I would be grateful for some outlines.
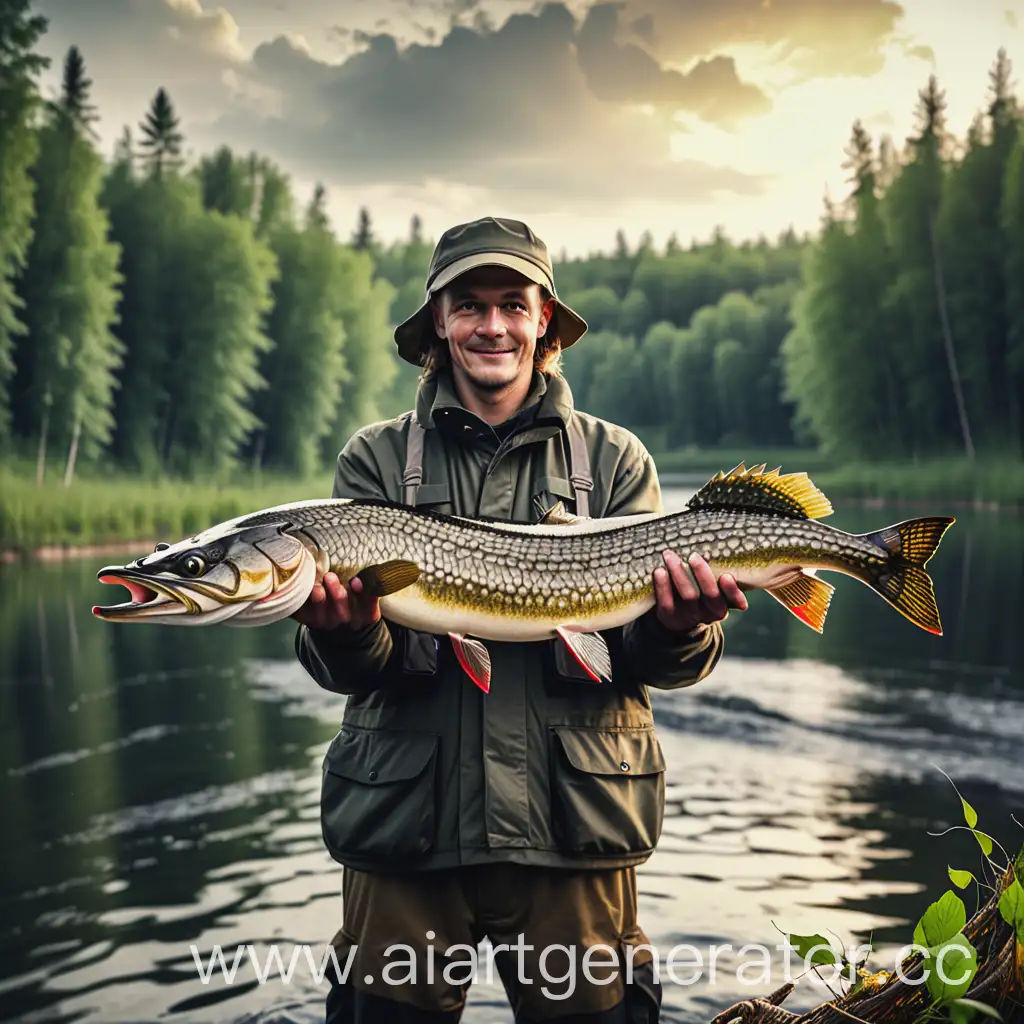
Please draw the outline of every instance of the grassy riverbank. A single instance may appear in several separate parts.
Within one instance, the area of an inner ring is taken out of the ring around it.
[[[830,498],[858,501],[881,501],[894,504],[937,502],[1015,509],[1024,508],[1024,459],[1010,457],[980,458],[973,463],[962,457],[924,459],[916,461],[838,463],[817,451],[761,449],[711,449],[667,453],[654,456],[660,473],[667,484],[674,478],[684,478],[693,483],[720,470],[727,471],[743,461],[748,467],[763,462],[770,468],[781,466],[782,472],[806,472]]]
[[[0,549],[8,554],[33,552],[46,547],[88,548],[160,540],[175,541],[193,532],[240,514],[291,501],[330,495],[332,474],[304,481],[265,477],[259,482],[196,483],[170,480],[150,481],[121,476],[78,479],[66,490],[56,479],[37,489],[34,478],[16,468],[0,467]]]
[[[1024,460],[1005,457],[996,459],[980,459],[972,464],[963,458],[924,460],[917,463],[862,463],[847,465],[815,475],[815,481],[830,498],[850,498],[900,504],[921,502],[948,503],[1005,509],[1024,509]]]
[[[330,495],[331,473],[303,481],[264,476],[260,481],[241,479],[224,483],[142,480],[119,475],[78,479],[67,490],[54,478],[38,489],[27,466],[0,466],[0,551],[8,557],[41,551],[45,557],[57,556],[62,548],[92,549],[178,539],[207,526],[243,513],[291,501]],[[836,467],[818,452],[780,451],[704,450],[657,455],[656,461],[666,486],[681,476],[692,484],[746,460],[747,466],[762,461],[785,472],[807,472],[833,502],[875,500],[893,504],[929,503],[943,508],[969,506],[1024,509],[1024,462],[1015,459],[983,460],[972,465],[963,459],[935,460],[916,463],[864,463]]]

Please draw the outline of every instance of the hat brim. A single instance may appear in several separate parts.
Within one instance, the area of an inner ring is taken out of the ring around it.
[[[468,271],[485,266],[499,266],[516,271],[531,281],[546,288],[555,302],[555,310],[548,328],[556,334],[563,350],[576,343],[588,330],[588,325],[582,317],[557,297],[553,283],[546,273],[535,264],[514,254],[493,252],[484,254],[473,254],[456,261],[444,268],[430,284],[430,290],[423,304],[407,319],[396,327],[394,337],[400,356],[412,365],[421,365],[422,355],[437,337],[430,308],[430,297]]]

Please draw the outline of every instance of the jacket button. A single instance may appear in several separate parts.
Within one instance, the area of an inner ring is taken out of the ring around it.
[[[625,772],[629,770],[629,763],[623,760],[620,764],[620,769]]]
[[[368,776],[371,782],[372,781],[376,780],[378,774],[376,770],[371,770]]]

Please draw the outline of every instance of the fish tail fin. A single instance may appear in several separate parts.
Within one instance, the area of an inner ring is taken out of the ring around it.
[[[942,635],[941,619],[934,593],[933,583],[925,567],[936,551],[946,530],[956,521],[954,517],[927,517],[909,520],[861,536],[884,550],[889,556],[885,564],[878,569],[866,575],[864,581],[887,602],[918,627],[936,635]]]

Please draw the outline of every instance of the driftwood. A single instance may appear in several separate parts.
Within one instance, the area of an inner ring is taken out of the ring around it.
[[[914,951],[903,960],[899,972],[893,971],[887,980],[877,986],[867,985],[842,997],[820,1004],[801,1014],[783,1009],[781,1004],[796,987],[789,982],[766,997],[736,1003],[713,1018],[710,1024],[851,1024],[856,1021],[871,1024],[913,1024],[933,1002],[925,983],[912,983],[921,977],[923,955]],[[998,910],[999,897],[1013,878],[1013,869],[1008,869],[991,897],[966,924],[963,933],[977,950],[978,970],[964,998],[986,1003],[998,1011],[1004,1024],[1024,1024],[1024,948]],[[993,1024],[992,1018],[979,1015],[974,1018],[975,1024]],[[939,1012],[938,1019],[949,1019],[948,1008]],[[1024,861],[1023,851],[1017,859],[1018,868]]]

